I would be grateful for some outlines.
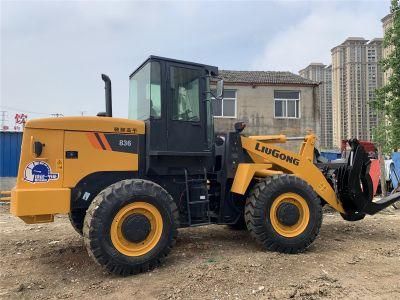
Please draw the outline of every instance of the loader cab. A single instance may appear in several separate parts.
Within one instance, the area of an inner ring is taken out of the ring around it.
[[[207,165],[206,161],[213,156],[213,148],[214,132],[211,108],[210,78],[217,75],[218,71],[217,67],[152,56],[150,56],[140,67],[131,74],[129,84],[129,118],[146,121],[146,154],[147,158],[146,165],[148,172],[154,172],[161,175],[170,174],[171,170],[171,161],[174,161],[175,167],[179,169],[181,161],[183,166],[191,166],[195,169],[203,169]]]

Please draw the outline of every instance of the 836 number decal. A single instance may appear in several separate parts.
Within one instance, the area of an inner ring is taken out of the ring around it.
[[[124,147],[131,147],[132,145],[132,141],[130,140],[119,140],[119,146]]]

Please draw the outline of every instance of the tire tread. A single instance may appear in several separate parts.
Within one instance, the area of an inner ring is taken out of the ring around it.
[[[140,179],[126,179],[113,184],[106,188],[97,195],[87,210],[83,228],[84,243],[88,252],[90,257],[97,263],[102,266],[108,271],[112,273],[124,276],[131,275],[151,270],[160,265],[176,243],[178,232],[179,213],[176,205],[172,198],[165,189],[153,182]],[[100,245],[95,237],[100,224],[102,223],[101,212],[113,206],[115,199],[124,195],[133,195],[136,194],[148,195],[162,200],[170,208],[173,220],[171,231],[172,237],[168,244],[154,257],[142,264],[136,265],[119,264],[116,259],[107,259],[107,255],[102,250]]]
[[[317,237],[322,223],[322,208],[320,199],[311,186],[301,179],[293,175],[286,174],[270,177],[268,177],[259,183],[256,184],[247,199],[245,207],[245,220],[248,230],[253,238],[267,250],[285,253],[297,253],[305,251]],[[317,206],[316,213],[316,223],[310,235],[309,235],[300,243],[293,245],[285,244],[280,240],[266,231],[264,224],[263,216],[265,207],[270,199],[267,197],[277,192],[282,188],[288,186],[295,186],[305,191],[310,197],[310,201],[314,202]]]

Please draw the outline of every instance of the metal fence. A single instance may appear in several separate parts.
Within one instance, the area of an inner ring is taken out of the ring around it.
[[[21,150],[22,132],[0,132],[0,177],[16,177],[17,175],[20,156]]]

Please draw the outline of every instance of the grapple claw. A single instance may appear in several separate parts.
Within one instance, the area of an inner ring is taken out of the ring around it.
[[[337,193],[338,197],[341,201],[346,212],[346,216],[350,218],[357,216],[358,220],[364,214],[368,214],[372,215],[389,206],[400,199],[400,193],[397,193],[373,203],[373,184],[369,172],[371,162],[363,147],[357,139],[352,139],[347,141],[351,148],[351,151],[346,165],[339,168],[336,173],[336,177]]]

